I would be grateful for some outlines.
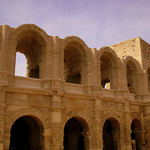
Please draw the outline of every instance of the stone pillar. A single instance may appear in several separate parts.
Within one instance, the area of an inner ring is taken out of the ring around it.
[[[7,63],[8,59],[7,61],[8,46],[10,31],[10,27],[7,25],[3,25],[2,28],[2,35],[0,49],[0,78],[1,82],[4,82],[1,84],[6,84],[7,86],[7,75],[8,69],[7,71],[8,67],[7,69]]]
[[[100,77],[101,79],[100,74],[100,64],[97,56],[98,52],[96,48],[89,48],[89,50],[93,56],[92,58],[88,58],[88,66],[89,64],[88,69],[88,84],[100,84]]]
[[[94,93],[94,114],[93,119],[94,117],[93,123],[94,129],[92,130],[94,134],[90,137],[93,139],[93,137],[95,141],[94,144],[93,142],[94,146],[92,150],[103,150],[103,127],[101,117],[102,106],[101,103],[101,95],[100,91],[95,90]],[[99,86],[98,90],[100,88]]]
[[[119,142],[119,146],[121,150],[123,150],[124,136],[123,137],[124,133],[124,128],[122,123],[120,126],[120,131],[119,140],[120,138]]]
[[[4,136],[5,135],[4,132],[4,114],[6,97],[5,95],[6,87],[2,86],[0,86],[0,149],[3,149],[3,145],[5,141]]]
[[[3,148],[3,150],[9,150],[10,140],[10,132],[8,131],[7,130],[4,134]]]
[[[121,79],[122,88],[121,86],[122,90],[124,90],[124,95],[128,94],[126,93],[130,91],[129,90],[127,86],[127,79],[126,81],[127,75],[127,71],[126,64],[122,64],[122,67],[119,69],[121,69],[120,73],[121,71],[121,77],[122,81]]]
[[[81,136],[82,134],[84,138],[84,148],[87,150],[89,150],[89,137],[90,139],[89,134],[88,132],[81,132]]]
[[[59,122],[51,122],[52,137],[52,142],[51,140],[52,145],[51,150],[63,150],[62,147],[63,147],[62,143],[63,145],[62,138],[63,140],[63,135],[61,135],[61,123]]]
[[[46,50],[42,53],[43,57],[42,56],[43,62],[41,64],[40,76],[42,79],[42,86],[46,89],[50,89],[52,85],[52,67],[53,69],[52,65],[53,67],[52,58],[52,48],[49,44],[48,46],[48,42],[47,41],[47,46]]]
[[[10,41],[8,51],[8,60],[10,60],[6,63],[8,63],[8,79],[9,85],[14,85],[15,79],[14,81],[15,77],[15,70],[16,56],[16,48],[17,44],[16,41]]]
[[[44,141],[43,145],[44,143],[43,147],[44,145],[44,150],[52,150],[51,145],[52,147],[52,134],[49,132],[45,131],[43,134]]]
[[[88,85],[86,84],[95,84],[95,81],[92,81],[97,79],[94,77],[94,73],[96,77],[97,75],[97,67],[96,69],[97,65],[97,56],[95,61],[95,56],[93,60],[93,57],[89,56],[87,56],[85,63],[85,70],[84,74],[86,77],[84,83],[84,84]],[[87,52],[88,50],[91,54],[93,49],[94,52],[94,50],[97,51],[94,49],[88,48]]]
[[[3,141],[4,127],[4,105],[0,104],[0,117],[1,115],[0,120],[0,150],[2,146],[3,148]],[[1,94],[0,96],[1,98]]]
[[[47,42],[47,46],[45,50],[43,50],[42,55],[42,60],[40,68],[41,67],[40,73],[41,71],[40,76],[42,79],[47,79],[45,80],[53,78],[52,77],[53,62],[52,57],[53,50],[51,40],[51,38],[49,38]]]
[[[7,25],[3,25],[2,28],[2,34],[1,49],[0,54],[1,58],[0,65],[0,70],[5,71],[7,71],[7,53],[8,45],[9,33],[10,27]]]
[[[97,121],[96,125],[97,123],[96,127],[97,125],[97,131],[96,129],[97,134],[96,141],[96,149],[99,150],[103,150],[103,128],[102,121],[100,118],[99,121]]]
[[[122,132],[122,139],[123,137],[122,144],[122,150],[132,150],[131,143],[131,124],[130,120],[131,121],[130,106],[129,102],[125,99],[124,102],[124,116],[123,114],[124,120],[123,118],[124,122],[123,120],[123,126],[122,126],[124,130]]]
[[[116,89],[120,88],[118,85],[118,83],[122,83],[121,82],[119,75],[119,68],[116,66],[115,65],[112,69],[112,73],[110,81],[111,81],[113,82],[109,84],[112,84],[112,88],[116,90]]]
[[[127,127],[127,124],[126,126],[125,124],[126,127],[124,127],[123,136],[122,143],[121,141],[122,146],[121,144],[122,150],[132,150],[131,141],[131,128],[130,130],[131,126]]]
[[[56,94],[55,92],[52,98],[51,113],[51,123],[52,139],[52,150],[57,150],[61,149],[62,145],[61,138],[63,138],[61,134],[61,125],[62,121],[61,106],[61,96]]]
[[[150,93],[150,87],[149,86],[150,86],[150,75],[149,74],[147,74],[147,72],[145,72],[144,76],[143,76],[143,79],[142,82],[144,82],[144,83],[142,83],[143,86],[144,86],[143,88],[140,89],[142,93],[148,94],[147,93]],[[141,84],[140,85],[141,85]]]
[[[87,63],[88,59],[89,58],[84,59],[86,58],[82,58],[82,63],[81,61],[82,66],[81,77],[81,84],[87,84],[88,82],[87,78],[88,80],[88,70],[87,72],[88,68],[88,65],[87,67],[88,61]]]
[[[98,64],[98,68],[99,68],[97,72],[97,74],[99,77],[97,80],[98,83],[97,84],[99,83],[101,86],[102,82],[101,84],[102,78],[101,67],[101,63],[102,63],[99,59]]]
[[[144,138],[145,142],[145,149],[148,150],[150,149],[150,121],[145,121],[147,122],[146,125],[146,129],[144,137],[145,139]]]
[[[58,36],[54,36],[53,38],[54,42],[53,53],[53,78],[56,79],[60,79],[60,75],[61,75],[63,74],[60,74],[59,69],[60,71],[60,63],[59,56],[60,58],[59,52],[60,52],[59,37]]]

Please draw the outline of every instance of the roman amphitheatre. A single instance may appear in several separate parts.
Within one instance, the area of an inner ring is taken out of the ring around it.
[[[121,43],[103,47],[99,49],[89,47],[83,40],[76,36],[68,36],[63,39],[56,36],[50,36],[41,28],[33,24],[24,24],[15,28],[5,25],[0,25],[0,149],[7,150],[150,150],[150,45],[139,37],[121,42]],[[18,52],[23,53],[27,60],[26,77],[18,76],[15,75],[16,54]]]

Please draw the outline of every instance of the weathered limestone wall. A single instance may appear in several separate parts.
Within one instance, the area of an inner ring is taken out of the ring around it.
[[[115,52],[118,56],[118,57],[122,58],[123,57],[132,56],[134,58],[142,65],[141,49],[141,46],[140,39],[141,41],[140,37],[139,37],[125,41],[121,42],[121,43],[110,46]]]
[[[150,134],[149,130],[150,120],[150,99],[147,69],[150,67],[150,61],[148,55],[149,44],[140,39],[139,37],[119,43],[109,47],[104,47],[99,50],[90,48],[78,37],[72,36],[61,39],[57,36],[50,36],[40,28],[32,24],[26,24],[13,29],[7,25],[0,26],[0,117],[0,149],[8,150],[11,142],[12,130],[20,117],[29,118],[35,120],[35,124],[39,127],[39,133],[37,133],[37,138],[39,137],[41,145],[36,144],[37,141],[31,143],[34,147],[47,150],[64,150],[64,140],[67,146],[65,139],[66,134],[72,134],[72,132],[64,130],[68,121],[72,118],[78,123],[78,127],[83,127],[73,137],[77,138],[79,133],[82,139],[78,139],[76,147],[82,145],[87,150],[100,150],[107,149],[106,146],[110,142],[104,138],[109,137],[114,148],[120,150],[132,150],[131,143],[135,140],[138,148],[141,150],[146,150],[150,149]],[[30,72],[37,64],[39,68],[39,76],[33,76],[23,77],[15,76],[16,51],[23,52],[29,62],[27,66]],[[127,66],[129,66],[132,75],[132,80],[135,91],[135,93],[129,90],[127,78]],[[68,72],[72,74],[73,84],[64,79],[66,75],[65,64],[68,60]],[[103,88],[101,84],[104,78],[110,79],[110,89]],[[81,82],[77,82],[75,75],[80,73]],[[69,130],[74,127],[70,124],[70,128],[66,128]],[[131,134],[135,136],[131,141]]]
[[[146,70],[148,69],[149,65],[150,61],[149,63],[150,53],[150,44],[141,39],[140,38],[141,48],[142,58],[142,62],[143,70],[147,71]]]

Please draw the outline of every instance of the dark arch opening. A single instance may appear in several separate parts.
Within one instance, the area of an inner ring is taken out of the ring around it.
[[[32,118],[28,116],[24,116],[16,120],[12,126],[11,131],[10,143],[9,150],[43,150],[43,144],[42,129],[37,122],[37,121]]]
[[[81,54],[78,49],[78,48],[72,45],[69,45],[65,47],[64,54],[64,71],[65,81],[69,83],[81,84],[81,80],[82,68],[83,70],[82,65],[82,58]]]
[[[103,150],[114,150],[114,146],[113,133],[112,134],[113,130],[113,129],[111,124],[109,120],[106,120],[103,128],[103,146],[104,144]]]
[[[126,66],[127,72],[127,83],[128,89],[130,93],[135,93],[134,82],[134,73],[132,67],[128,62]]]
[[[128,60],[127,65],[126,63],[127,75],[127,86],[130,93],[137,94],[138,92],[139,85],[138,72],[137,68],[135,64],[132,60]]]
[[[117,62],[114,56],[109,52],[105,52],[101,55],[100,60],[101,64],[100,65],[101,81],[101,84],[103,88],[109,89],[113,89],[117,88],[117,80],[118,82],[117,77]]]
[[[40,69],[41,69],[41,65],[43,61],[43,51],[45,50],[46,46],[44,39],[35,31],[29,30],[25,32],[25,30],[20,36],[17,42],[16,48],[16,52],[20,52],[20,53],[24,54],[27,60],[27,71],[26,73],[27,77],[37,78],[41,78]]]
[[[106,120],[103,127],[103,150],[119,150],[120,148],[119,142],[120,138],[119,140],[120,134],[120,128],[118,123],[117,120],[114,119],[114,118],[110,118]]]
[[[82,134],[83,130],[83,127],[79,121],[76,118],[72,118],[68,120],[65,126],[64,131],[64,141],[63,146],[64,144],[64,150],[86,150],[85,143],[85,138]]]
[[[132,123],[131,124],[131,139],[132,149],[135,150],[141,150],[141,146],[142,134],[142,129],[140,121],[136,119],[133,119]]]

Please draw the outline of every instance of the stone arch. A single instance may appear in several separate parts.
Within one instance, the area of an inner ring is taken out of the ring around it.
[[[16,28],[15,28],[14,32],[11,37],[11,41],[12,41],[16,42],[20,37],[23,32],[31,30],[36,32],[43,37],[44,41],[47,41],[47,36],[48,36],[46,32],[42,29],[34,24],[24,24],[22,25],[21,25]]]
[[[101,55],[106,52],[110,53],[111,55],[112,57],[113,55],[113,61],[117,61],[115,62],[117,66],[118,66],[120,62],[118,56],[117,55],[110,47],[106,46],[101,48],[97,51],[99,51],[98,54],[98,59],[100,60]]]
[[[103,149],[106,150],[112,149],[113,150],[120,150],[121,148],[121,130],[120,117],[115,113],[111,114],[113,115],[109,114],[105,115],[105,117],[103,119],[103,126],[102,130],[103,128],[102,134],[103,132]]]
[[[64,80],[69,83],[81,84],[85,84],[87,82],[88,76],[87,78],[88,74],[87,75],[88,71],[89,63],[90,62],[92,57],[92,53],[91,51],[85,43],[78,37],[74,36],[69,36],[71,37],[67,37],[62,41],[61,46],[61,48],[63,52],[64,66]]]
[[[46,118],[39,110],[28,108],[24,108],[26,109],[22,109],[17,111],[10,116],[8,120],[9,124],[7,124],[7,130],[10,131],[13,124],[17,119],[23,116],[29,116],[35,119],[39,124],[40,125],[43,127],[43,131],[44,130],[49,128],[49,122],[48,118]]]
[[[126,67],[126,71],[127,85],[129,92],[134,94],[138,94],[140,90],[140,85],[139,87],[140,81],[140,75],[143,73],[140,65],[137,60],[136,60],[131,56],[126,56],[128,57],[123,57],[124,61],[123,59],[123,63],[124,63]]]
[[[142,119],[141,114],[134,113],[132,114],[131,115],[130,124],[131,124],[133,119],[137,119],[138,120],[142,123],[143,122]]]
[[[102,47],[98,52],[98,60],[100,60],[100,66],[101,80],[101,84],[103,88],[114,89],[118,89],[119,87],[118,88],[119,83],[118,79],[120,66],[121,62],[114,51],[109,47]]]
[[[126,65],[128,61],[132,61],[134,64],[138,73],[141,74],[143,73],[142,69],[138,61],[131,56],[127,56],[122,58],[123,59],[123,63]]]
[[[9,149],[44,149],[43,133],[43,129],[41,125],[39,125],[39,124],[33,117],[29,116],[23,116],[19,118],[13,123],[10,133],[10,140]]]
[[[74,111],[70,112],[66,115],[65,124],[63,124],[64,139],[63,140],[64,149],[66,150],[67,146],[68,147],[71,149],[84,149],[88,150],[89,148],[90,139],[89,138],[89,127],[87,121],[85,121],[89,118],[82,112],[81,112]],[[72,141],[71,140],[72,137],[74,137]],[[73,144],[73,148],[72,146]]]
[[[137,120],[136,125],[136,126],[141,128],[142,130],[142,122],[140,118],[136,117],[134,117],[131,121],[131,125],[134,119],[136,122]]]
[[[44,65],[45,57],[46,50],[48,46],[48,36],[44,30],[33,24],[25,24],[20,26],[15,29],[14,30],[10,39],[10,46],[11,52],[9,53],[9,57],[11,57],[10,62],[11,64],[9,70],[10,73],[14,74],[15,70],[15,66],[16,52],[19,52],[25,55],[27,62],[27,77],[39,78],[43,78]]]
[[[118,122],[120,125],[121,126],[122,126],[122,122],[121,118],[119,114],[115,112],[110,112],[112,113],[108,113],[103,116],[102,120],[102,124],[104,124],[107,119],[110,118],[115,118]]]
[[[65,46],[69,43],[74,41],[75,42],[80,44],[80,46],[81,44],[84,49],[84,53],[83,51],[84,54],[82,54],[86,56],[84,57],[91,57],[92,55],[92,53],[89,49],[85,42],[80,38],[76,36],[66,36],[68,37],[64,38],[61,44],[61,45],[62,48],[60,49],[64,50]]]
[[[34,147],[41,146],[41,147],[46,148],[47,146],[45,140],[48,138],[45,135],[46,132],[49,131],[49,122],[48,118],[47,118],[38,110],[29,108],[25,108],[20,110],[19,110],[14,113],[8,118],[7,117],[7,122],[9,122],[10,123],[5,126],[5,130],[8,134],[6,138],[7,138],[8,144],[3,146],[8,147],[11,141],[11,133],[14,133],[14,125],[18,124],[18,125],[24,120],[27,128],[25,128],[29,130],[28,124],[30,126],[30,130],[32,131],[33,138],[31,135],[30,138],[32,137],[34,141],[34,139],[37,134],[38,139],[37,138],[36,143],[39,143],[38,141],[39,139],[40,141],[40,145],[38,144],[37,145],[33,143],[32,143]],[[36,126],[35,125],[35,129],[32,124],[30,124],[32,120]],[[50,135],[50,132],[46,134]],[[19,133],[18,130],[17,133]],[[31,145],[31,140],[30,143]],[[16,129],[18,129],[17,127]]]
[[[135,114],[131,114],[130,124],[132,124],[132,121],[135,119],[139,121],[141,125],[141,129],[144,130],[143,121],[141,115],[142,114],[138,114],[134,113]]]
[[[69,119],[75,117],[73,118],[77,118],[80,122],[81,120],[81,124],[85,124],[88,131],[89,129],[90,119],[89,118],[84,112],[80,111],[70,111],[72,112],[68,112],[65,116],[63,124],[63,128],[64,128],[66,123]]]

